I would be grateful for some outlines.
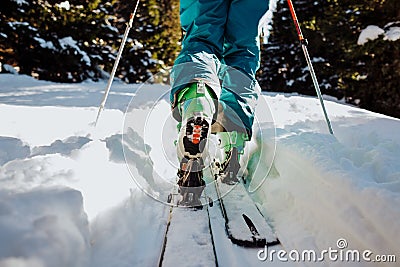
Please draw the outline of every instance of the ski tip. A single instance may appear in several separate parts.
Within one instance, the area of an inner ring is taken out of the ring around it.
[[[265,246],[269,247],[281,244],[280,240],[277,238],[275,240],[266,242],[266,245]]]
[[[278,238],[267,235],[268,236],[261,235],[252,221],[246,214],[242,214],[242,216],[246,223],[251,233],[251,237],[247,239],[241,239],[236,237],[230,233],[229,237],[234,244],[244,247],[254,247],[261,248],[267,246],[267,247],[276,245],[280,244],[280,242]]]
[[[277,238],[270,240],[267,241],[267,239],[263,237],[253,237],[253,239],[251,240],[238,239],[231,235],[229,235],[229,239],[230,239],[232,243],[242,247],[259,248],[275,246],[280,244],[280,240]]]

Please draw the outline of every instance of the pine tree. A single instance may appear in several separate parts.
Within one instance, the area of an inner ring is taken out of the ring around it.
[[[297,35],[286,0],[278,0],[277,10],[274,15],[272,27],[268,41],[262,48],[262,57],[261,68],[259,74],[262,90],[288,92],[298,92],[310,95],[315,95],[315,91],[313,86],[311,77]],[[333,95],[340,95],[340,91],[334,90],[337,86],[337,78],[329,58],[326,53],[327,48],[323,36],[319,35],[320,30],[316,22],[318,19],[317,15],[322,13],[325,6],[321,2],[293,1],[298,18],[304,35],[308,41],[309,45],[309,53],[319,80],[321,89],[323,93],[329,93]],[[332,54],[332,49],[328,51]]]
[[[346,53],[346,60],[354,63],[350,71],[342,73],[343,81],[342,87],[346,90],[347,101],[367,109],[396,117],[400,117],[400,39],[393,41],[387,40],[385,35],[381,35],[378,39],[369,41],[362,45],[358,45],[353,43],[350,47],[352,53]],[[377,3],[374,9],[374,20],[371,24],[367,19],[363,20],[360,26],[360,30],[365,28],[370,24],[376,25],[387,31],[391,28],[397,27],[400,28],[400,3],[395,0],[390,0]]]
[[[63,82],[79,82],[86,79],[97,80],[101,78],[107,78],[107,72],[111,72],[130,14],[133,10],[135,1],[129,0],[116,1],[96,0],[79,1],[73,0],[62,2],[54,0],[43,0],[25,1],[3,0],[2,5],[2,10],[0,14],[0,35],[5,38],[0,38],[0,63],[13,65],[20,68],[20,73],[34,76],[41,79]],[[133,28],[130,33],[117,73],[117,77],[126,82],[138,82],[145,81],[166,64],[170,64],[172,59],[175,58],[180,34],[179,25],[177,6],[178,0],[150,0],[141,2]]]
[[[315,1],[309,2],[297,0],[293,1],[303,32],[309,43],[309,50],[318,79],[323,93],[332,95],[340,98],[344,95],[347,102],[359,105],[365,108],[391,115],[400,116],[399,87],[400,76],[399,69],[399,40],[393,42],[385,40],[383,36],[362,46],[356,44],[361,31],[369,25],[377,25],[382,28],[388,28],[396,25],[387,23],[395,22],[400,20],[400,2],[396,0],[376,0],[372,1],[362,0],[347,0],[339,1],[335,0]],[[295,32],[285,0],[281,0],[275,13],[269,43],[263,47],[260,74],[262,89],[272,91],[295,92],[306,94],[313,94],[311,80],[299,46],[292,43],[296,40]]]
[[[126,50],[123,55],[120,65],[120,70],[117,74],[121,77],[125,77],[125,80],[129,82],[136,82],[138,77],[143,81],[150,77],[154,73],[170,64],[175,57],[179,46],[179,38],[180,34],[179,25],[179,13],[178,6],[179,0],[148,0],[140,4],[131,34],[132,38],[128,40]],[[117,27],[122,31],[121,23],[125,24],[133,7],[134,1],[128,0],[118,2],[115,6],[114,12],[119,19]],[[136,66],[142,64],[143,68],[132,68],[132,64]],[[143,59],[145,55],[150,56],[146,59]]]

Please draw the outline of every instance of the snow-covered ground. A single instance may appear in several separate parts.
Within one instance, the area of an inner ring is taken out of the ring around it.
[[[176,135],[166,96],[167,87],[159,85],[127,85],[115,83],[106,106],[95,128],[93,124],[106,83],[59,84],[35,80],[26,76],[2,74],[0,81],[0,266],[97,267],[156,266],[169,209],[162,202],[176,171],[173,141]],[[329,134],[317,99],[297,95],[263,94],[257,112],[257,120],[254,139],[247,147],[253,178],[249,188],[262,211],[274,227],[286,252],[309,250],[321,252],[330,248],[344,252],[348,250],[371,251],[370,259],[378,255],[395,255],[400,262],[400,120],[332,101],[325,101],[336,136]],[[276,255],[272,263],[259,261],[256,249],[243,250],[232,246],[232,252],[220,256],[224,263],[228,263],[230,257],[242,260],[235,266],[272,266],[280,262]],[[331,260],[327,254],[323,266],[350,264],[365,267],[366,261],[345,263],[339,260]],[[223,244],[225,235],[222,229],[216,236]],[[337,247],[338,240],[347,244],[342,250]],[[188,262],[188,266],[195,266],[196,262]],[[383,266],[397,266],[395,262]],[[289,263],[293,262],[287,253]]]

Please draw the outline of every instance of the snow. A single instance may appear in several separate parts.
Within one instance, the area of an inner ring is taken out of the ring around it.
[[[185,210],[179,208],[174,210],[171,224],[168,233],[167,245],[162,263],[166,266],[185,266],[188,262],[192,262],[196,266],[213,266],[215,258],[213,251],[212,240],[209,234],[209,224],[206,210],[188,212]],[[195,248],[196,252],[192,254],[187,253],[184,257],[177,257],[177,251],[185,251],[185,247],[189,246]],[[196,225],[197,229],[195,231],[191,228]],[[183,220],[187,223],[182,224]],[[197,256],[202,254],[202,257]]]
[[[386,33],[385,40],[394,41],[398,40],[399,38],[400,40],[400,27],[390,27]]]
[[[71,48],[75,51],[74,53],[82,55],[82,60],[85,64],[89,66],[91,64],[91,60],[87,53],[81,50],[77,44],[77,41],[73,39],[73,38],[69,36],[70,37],[65,37],[58,40],[59,43],[62,49],[65,50],[69,48]],[[46,41],[43,39],[38,37],[34,37],[34,41],[35,40],[39,43],[42,48],[53,50],[57,50],[52,41]]]
[[[14,74],[18,74],[17,70],[12,66],[8,64],[1,64],[0,62],[0,71],[3,71],[4,69],[4,72]]]
[[[373,40],[377,39],[380,35],[384,34],[385,31],[379,27],[375,25],[368,25],[360,34],[357,43],[358,45],[362,45],[369,41],[369,40]]]
[[[62,2],[58,4],[56,4],[59,8],[67,10],[70,10],[70,5],[69,1],[65,1],[63,2]]]
[[[19,5],[20,5],[20,6],[25,4],[28,5],[28,4],[29,3],[24,0],[12,0],[15,2]]]
[[[82,196],[80,192],[69,188],[55,188],[36,188],[27,192],[13,192],[2,189],[0,195],[1,201],[1,227],[0,266],[15,266],[15,261],[19,261],[22,266],[31,266],[33,260],[39,266],[86,266],[88,262],[90,249],[88,224],[86,215],[83,211],[82,206]],[[26,257],[26,262],[21,259]]]
[[[358,45],[362,45],[366,43],[371,40],[374,40],[378,38],[382,35],[384,40],[395,41],[399,39],[400,37],[400,27],[396,26],[391,26],[389,27],[385,30],[375,25],[370,25],[361,31],[357,43]]]
[[[39,43],[42,48],[51,49],[51,50],[55,50],[55,48],[52,41],[46,41],[42,38],[36,37],[32,38]]]
[[[28,27],[29,30],[36,32],[37,30],[37,29],[31,26],[30,26],[28,22],[19,22],[16,21],[12,22],[7,22],[7,23],[12,29],[16,30],[18,26],[19,27]]]
[[[168,207],[162,203],[174,180],[177,161],[174,157],[175,124],[170,115],[167,92],[168,87],[160,84],[148,85],[127,85],[115,82],[106,106],[96,127],[93,125],[106,83],[87,82],[78,84],[61,84],[35,80],[29,76],[2,74],[0,80],[0,141],[0,266],[82,266],[86,267],[103,266],[153,266],[157,264],[168,214]],[[318,99],[294,94],[275,94],[262,94],[257,111],[254,140],[246,147],[252,179],[248,186],[260,209],[276,231],[285,251],[312,249],[319,251],[336,247],[337,240],[344,237],[349,249],[370,250],[375,254],[395,254],[399,258],[400,236],[398,225],[400,218],[400,120],[346,105],[327,97],[325,104],[336,136],[329,135]],[[214,206],[210,211],[221,266],[266,266],[257,257],[258,249],[245,249],[232,245],[226,236],[218,209]],[[332,262],[327,259],[324,266],[343,266],[343,262]],[[351,266],[365,266],[365,262],[353,262]],[[175,257],[183,257],[178,250]],[[273,267],[280,262],[276,258]],[[396,266],[395,262],[384,266]],[[203,256],[199,253],[194,253],[199,258]]]
[[[276,10],[277,4],[277,0],[273,0],[269,1],[269,8],[268,10],[260,20],[259,25],[259,31],[261,34],[262,40],[261,40],[263,44],[267,44],[268,42],[268,38],[270,34],[270,31],[272,22],[273,12],[277,11]]]
[[[61,46],[62,49],[66,49],[69,47],[70,47],[75,50],[78,54],[82,55],[83,58],[81,59],[87,64],[85,65],[90,66],[91,62],[90,58],[87,54],[87,53],[81,50],[77,44],[77,41],[73,39],[73,38],[69,36],[70,37],[65,37],[59,40],[59,42]]]

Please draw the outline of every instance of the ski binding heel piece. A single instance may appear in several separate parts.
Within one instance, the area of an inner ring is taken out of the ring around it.
[[[205,187],[205,182],[203,179],[203,174],[202,170],[203,168],[202,159],[189,159],[184,158],[181,163],[181,167],[178,173],[179,181],[178,179],[179,192],[181,196],[181,199],[178,203],[178,205],[189,207],[193,207],[197,209],[202,209],[203,205],[200,199],[203,191]]]

